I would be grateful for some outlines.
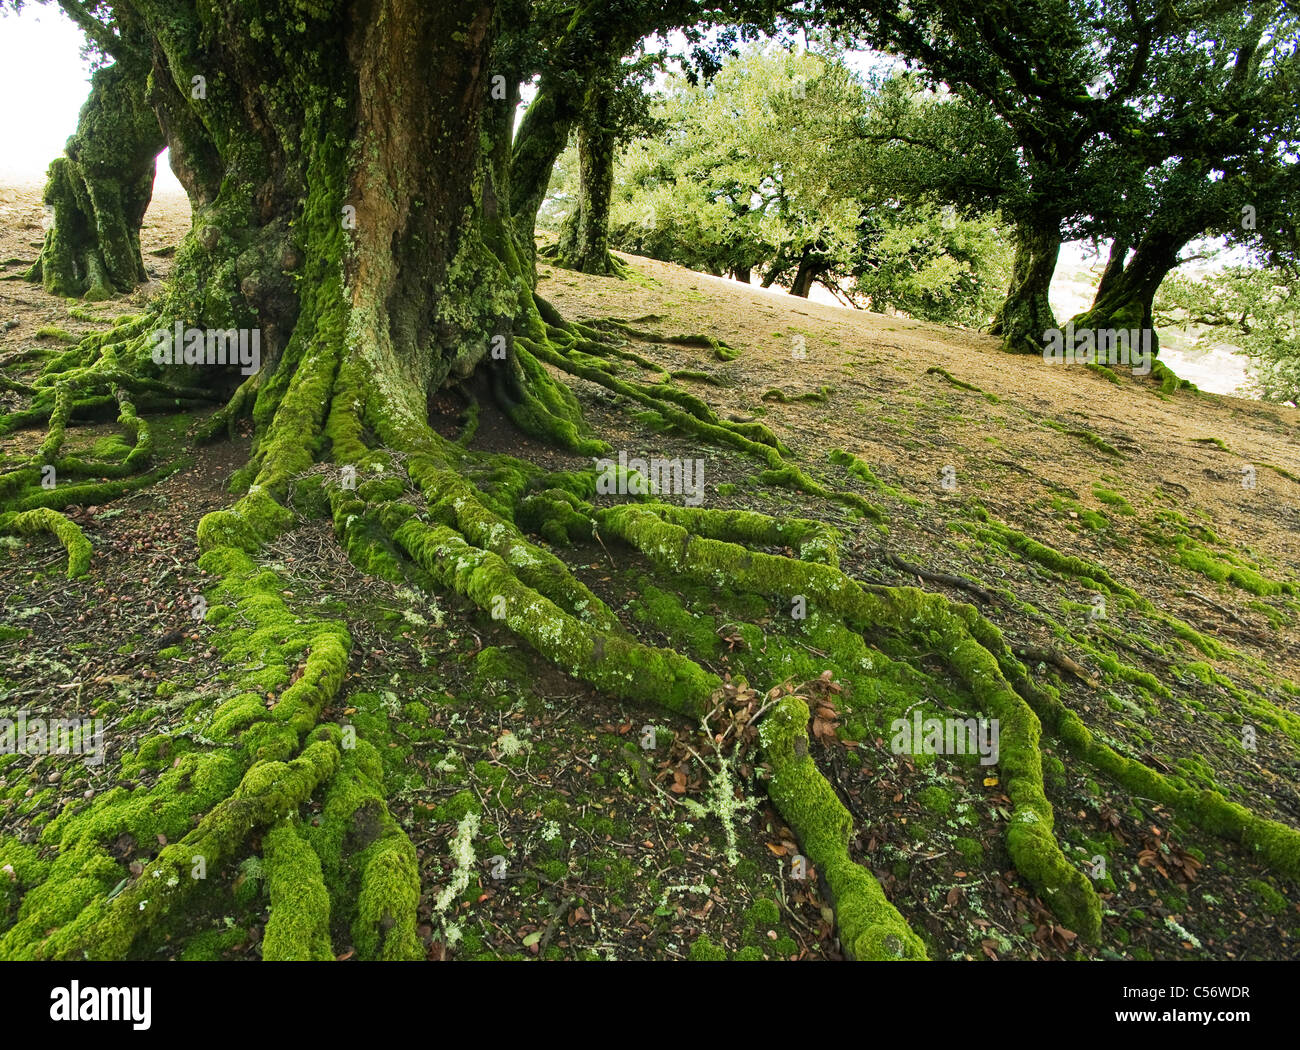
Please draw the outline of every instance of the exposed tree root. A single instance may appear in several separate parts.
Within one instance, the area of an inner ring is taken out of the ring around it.
[[[455,592],[504,625],[559,669],[611,696],[701,720],[715,711],[727,684],[703,664],[707,655],[646,645],[551,551],[527,538],[525,529],[557,544],[600,537],[641,551],[663,576],[786,602],[802,598],[813,612],[856,636],[885,633],[938,655],[977,709],[1000,723],[999,773],[1013,808],[1005,842],[1016,868],[1063,922],[1089,940],[1100,933],[1101,904],[1089,879],[1066,860],[1053,832],[1053,811],[1044,791],[1040,738],[1044,724],[1075,754],[1130,789],[1166,804],[1209,831],[1240,843],[1278,871],[1300,878],[1300,834],[1206,792],[1179,789],[1153,770],[1098,743],[1052,689],[1034,684],[994,626],[972,607],[912,588],[867,586],[839,570],[838,533],[817,521],[644,502],[593,508],[594,469],[555,476],[508,456],[473,452],[432,432],[422,396],[398,383],[374,348],[349,349],[323,324],[319,340],[297,335],[284,352],[295,364],[289,377],[244,382],[204,431],[212,436],[251,408],[259,435],[238,502],[199,523],[200,566],[215,576],[207,616],[210,638],[238,683],[197,729],[171,734],[179,755],[150,788],[114,789],[81,811],[61,814],[42,831],[42,845],[56,853],[43,878],[33,875],[12,925],[0,936],[0,958],[118,958],[138,948],[197,885],[196,859],[214,872],[260,830],[271,899],[264,958],[331,958],[331,930],[345,924],[361,958],[410,959],[424,954],[415,926],[420,886],[414,847],[387,809],[380,724],[342,725],[325,720],[347,672],[351,642],[343,626],[287,606],[284,581],[257,560],[262,547],[305,515],[328,516],[350,559],[367,573],[434,593]],[[752,455],[766,467],[762,479],[845,504],[879,522],[879,508],[806,476],[766,426],[723,422],[703,401],[669,384],[662,368],[610,342],[598,328],[565,323],[540,301],[494,391],[520,427],[561,447],[593,455],[608,448],[587,433],[573,394],[542,367],[542,361],[652,409],[687,434]],[[766,791],[831,890],[842,944],[849,956],[866,959],[924,959],[925,947],[869,871],[850,856],[853,818],[809,753],[809,707],[795,694],[774,702],[758,728],[762,752],[773,772]],[[149,322],[140,319],[51,360],[31,387],[34,406],[19,425],[48,424],[47,436],[30,464],[0,479],[6,502],[32,500],[32,471],[48,462],[71,474],[110,476],[101,463],[59,455],[70,422],[108,399],[133,443],[117,477],[134,483],[151,458],[151,435],[130,396],[192,397],[195,392],[150,378],[142,341]],[[1158,615],[1138,594],[1095,566],[1044,547],[983,515],[974,526],[1023,555]],[[90,551],[76,526],[51,510],[0,516],[0,530],[53,530],[69,549],[69,570],[85,571]],[[162,833],[170,844],[133,880],[107,850],[124,833],[141,843]],[[621,379],[622,360],[659,375],[649,384]],[[299,820],[300,807],[313,796],[323,800],[319,824]],[[146,769],[153,753],[148,742],[123,764]],[[355,488],[318,463],[355,468]],[[853,470],[857,459],[844,452],[837,461]]]
[[[0,533],[6,534],[29,535],[40,532],[49,532],[55,535],[68,552],[67,578],[71,579],[83,575],[88,571],[93,548],[79,526],[61,514],[48,508],[40,508],[26,511],[0,513]]]

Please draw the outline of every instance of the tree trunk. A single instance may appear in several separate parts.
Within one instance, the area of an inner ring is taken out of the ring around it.
[[[788,264],[782,257],[778,256],[768,267],[764,273],[761,283],[761,287],[766,289],[772,287],[777,281],[789,268]]]
[[[514,228],[526,260],[531,264],[535,254],[535,235],[537,215],[544,202],[555,163],[567,145],[570,132],[581,102],[572,98],[572,93],[557,82],[557,78],[543,75],[537,94],[525,113],[514,142],[511,154],[512,215]]]
[[[67,141],[66,154],[51,163],[43,200],[54,216],[39,257],[26,276],[42,283],[47,291],[64,297],[81,296],[99,301],[132,289],[147,278],[140,247],[140,228],[152,194],[156,158],[165,145],[158,118],[144,96],[149,64],[133,53],[92,74],[90,96],[82,108],[76,133]]]
[[[1113,285],[1123,273],[1131,246],[1126,239],[1116,237],[1111,245],[1106,266],[1103,271],[1094,298],[1094,306],[1104,297]]]
[[[609,214],[614,175],[615,134],[610,126],[610,106],[615,85],[610,79],[616,72],[607,69],[603,75],[595,77],[588,89],[578,133],[580,180],[577,206],[566,222],[560,241],[558,259],[561,264],[584,273],[600,275],[619,275],[620,268],[609,252]]]
[[[1162,228],[1149,231],[1140,239],[1132,258],[1126,265],[1114,266],[1114,253],[1091,307],[1071,320],[1075,329],[1150,331],[1150,344],[1154,353],[1158,346],[1153,317],[1153,303],[1155,295],[1167,274],[1177,266],[1180,252],[1191,236],[1185,229],[1177,230]]]
[[[809,250],[803,254],[800,260],[791,289],[791,294],[797,296],[805,298],[809,296],[812,285],[820,270],[813,258],[813,253]]]
[[[1016,233],[1016,251],[1010,290],[990,329],[990,333],[1002,336],[1003,348],[1012,352],[1038,353],[1042,351],[1045,332],[1056,328],[1056,321],[1049,302],[1049,292],[1062,241],[1057,224],[1034,226],[1021,226]]]

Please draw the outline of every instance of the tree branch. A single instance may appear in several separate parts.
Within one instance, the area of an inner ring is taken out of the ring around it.
[[[57,0],[59,6],[77,25],[86,35],[90,42],[115,60],[121,60],[126,45],[110,28],[91,15],[85,5],[75,0]]]

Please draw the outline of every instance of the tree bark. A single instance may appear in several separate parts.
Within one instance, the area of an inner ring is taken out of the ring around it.
[[[100,300],[128,291],[147,279],[140,247],[140,228],[152,194],[156,158],[166,144],[157,116],[145,98],[148,63],[137,54],[124,52],[122,58],[92,74],[90,96],[81,109],[76,133],[68,140],[65,155],[51,162],[43,202],[53,211],[53,224],[47,232],[41,254],[26,276],[53,294]]]
[[[990,333],[1002,336],[1003,348],[1012,352],[1039,353],[1043,349],[1044,332],[1057,327],[1048,296],[1062,241],[1058,225],[1054,224],[1018,227],[1016,234],[1016,249],[1011,287],[990,329]]]
[[[543,74],[537,95],[529,106],[520,125],[511,153],[512,218],[517,237],[528,261],[533,261],[537,215],[545,199],[554,166],[567,144],[573,124],[579,113],[581,100],[556,77]]]
[[[1126,239],[1117,237],[1112,242],[1106,266],[1103,271],[1094,298],[1094,306],[1103,298],[1118,279],[1123,274],[1124,269],[1131,246]]]
[[[578,203],[566,221],[560,240],[558,258],[562,265],[584,273],[600,275],[618,275],[621,270],[609,252],[609,215],[613,184],[616,136],[610,125],[610,106],[615,85],[610,78],[616,75],[616,68],[594,78],[587,91],[578,132],[580,179]]]
[[[806,250],[800,260],[791,288],[791,295],[807,298],[810,293],[813,282],[821,271],[815,261],[811,250]]]

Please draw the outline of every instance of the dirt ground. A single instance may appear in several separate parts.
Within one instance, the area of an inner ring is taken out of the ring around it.
[[[543,266],[538,290],[570,320],[618,318],[659,335],[707,333],[740,353],[728,361],[705,349],[644,338],[630,344],[725,416],[767,423],[810,474],[870,499],[885,512],[886,531],[830,502],[757,484],[757,465],[653,425],[591,383],[572,381],[592,428],[629,455],[703,458],[705,505],[820,518],[845,532],[843,568],[864,581],[922,586],[977,605],[1096,734],[1155,768],[1219,790],[1269,818],[1300,826],[1300,733],[1294,684],[1300,677],[1300,410],[1161,386],[1156,380],[1005,355],[989,335],[803,301],[626,255],[632,279],[593,278]],[[741,866],[728,865],[716,822],[685,819],[641,783],[675,771],[631,763],[626,746],[655,715],[603,699],[535,658],[463,604],[426,599],[358,572],[319,521],[290,532],[267,554],[296,604],[343,618],[355,642],[346,696],[378,697],[400,739],[389,785],[393,811],[417,848],[424,891],[420,912],[430,957],[683,958],[704,937],[734,958],[838,958],[823,888],[788,876],[797,844],[762,801],[737,824]],[[847,696],[843,731],[817,741],[818,760],[855,816],[854,858],[870,868],[936,958],[1294,958],[1300,934],[1297,887],[1245,854],[1063,757],[1048,780],[1059,837],[1073,857],[1108,859],[1102,944],[1085,945],[1060,926],[1014,871],[1003,845],[1009,800],[979,766],[899,760],[864,712],[858,733]],[[0,832],[34,844],[53,815],[117,785],[148,786],[148,774],[122,778],[120,761],[154,735],[177,734],[182,712],[217,704],[235,688],[189,610],[206,584],[196,565],[195,527],[202,514],[227,504],[226,482],[248,451],[248,430],[239,438],[175,456],[161,481],[103,507],[72,507],[96,549],[90,576],[62,580],[63,550],[46,536],[0,548],[0,709],[49,707],[70,695],[111,712],[109,760],[97,770],[46,759],[0,768]],[[267,900],[243,889],[260,878],[247,861],[214,879],[224,893],[148,948],[168,957],[199,933],[216,958],[257,958]],[[433,903],[451,876],[450,842],[466,797],[479,800],[511,875],[480,874],[450,941],[434,932]],[[79,337],[99,327],[26,281],[0,280],[0,363],[52,327]],[[556,550],[632,626],[642,607],[648,565],[626,551]],[[156,199],[142,231],[151,285],[89,311],[106,319],[138,311],[167,275],[170,251],[189,226],[185,198]],[[989,521],[1099,566],[1152,604],[1099,612],[1095,588],[991,536]],[[0,278],[22,271],[41,243],[40,186],[0,188]],[[727,626],[739,613],[728,598],[681,591],[682,606],[725,638],[710,668],[752,674],[764,664]],[[564,470],[583,462],[521,437],[487,409],[475,443]],[[71,427],[70,448],[86,447],[116,429],[110,423]],[[34,447],[40,433],[21,430],[0,440],[7,458]],[[497,645],[514,672],[485,676],[480,654]],[[1243,715],[1262,724],[1257,751],[1236,745]],[[503,761],[521,737],[534,752],[522,773]],[[1224,648],[1213,658],[1189,643],[1180,624]],[[121,859],[146,859],[157,844],[129,843]],[[832,453],[853,455],[866,471],[831,462]],[[158,703],[159,682],[175,683],[174,701]],[[0,392],[0,412],[18,407],[15,395]],[[334,944],[349,957],[345,929]]]

